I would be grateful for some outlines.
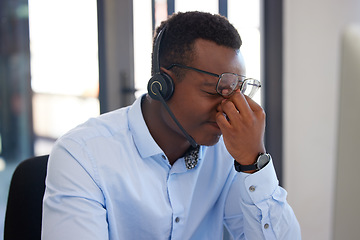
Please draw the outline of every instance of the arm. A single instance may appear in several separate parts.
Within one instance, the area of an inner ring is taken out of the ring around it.
[[[46,188],[43,203],[43,212],[42,239],[108,239],[108,228],[106,218],[106,211],[102,193],[95,181],[94,177],[97,174],[92,170],[93,166],[87,154],[80,145],[73,141],[64,139],[60,141],[54,148],[50,156],[48,167],[48,172],[46,182]]]
[[[286,191],[278,185],[278,182],[272,161],[268,165],[258,172],[236,173],[235,177],[229,192],[225,208],[225,223],[230,231],[236,239],[299,239],[301,238],[299,225],[291,208],[286,201]],[[224,99],[218,109],[217,120],[218,124],[222,131],[225,145],[227,149],[234,159],[242,165],[249,165],[254,163],[258,154],[266,152],[263,139],[265,128],[265,114],[262,108],[252,100],[237,91],[230,99]],[[222,114],[226,114],[227,118]]]
[[[241,173],[235,173],[235,177],[227,197],[225,208],[225,224],[235,239],[281,239],[285,240],[289,239],[296,240],[301,239],[300,227],[293,211],[286,200],[287,193],[282,187],[278,186],[278,182],[272,161],[268,165],[261,170],[253,174]]]

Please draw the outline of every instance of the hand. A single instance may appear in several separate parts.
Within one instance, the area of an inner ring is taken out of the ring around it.
[[[264,153],[266,152],[264,144],[265,118],[265,113],[261,106],[260,106],[250,98],[237,91],[231,97],[222,101],[217,110],[216,121],[222,132],[225,145],[229,152],[236,161],[243,165],[249,165],[254,163],[259,153]]]

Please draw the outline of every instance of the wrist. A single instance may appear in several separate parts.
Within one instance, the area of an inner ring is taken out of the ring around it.
[[[266,153],[259,153],[257,157],[258,158],[254,158],[255,160],[252,164],[248,164],[246,165],[242,164],[235,160],[234,161],[234,166],[236,171],[240,172],[253,173],[263,168],[269,163],[271,159],[271,155]]]

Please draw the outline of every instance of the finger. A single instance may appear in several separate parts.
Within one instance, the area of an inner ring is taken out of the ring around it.
[[[220,105],[217,107],[216,121],[221,130],[223,134],[227,132],[229,128],[230,130],[231,128],[231,126],[228,115],[225,113],[223,109],[222,104],[218,104]],[[223,102],[225,101],[224,99]]]
[[[216,115],[216,121],[218,125],[222,132],[226,131],[227,128],[228,130],[231,126],[229,122],[224,114],[225,113],[219,112]]]
[[[245,95],[245,98],[247,102],[249,107],[250,107],[253,112],[257,111],[261,111],[263,110],[261,106],[259,104],[249,97]]]
[[[247,96],[246,95],[246,99],[249,105],[249,106],[257,118],[260,119],[265,120],[266,116],[264,109],[258,104],[253,100]]]
[[[227,99],[225,99],[221,102],[221,106],[222,112],[226,114],[227,118],[227,119],[230,123],[234,121],[240,117],[239,112],[234,103],[231,101]]]
[[[229,99],[234,104],[236,108],[242,116],[247,117],[247,116],[251,116],[253,113],[253,112],[248,103],[247,100],[243,94],[239,92],[235,92]]]

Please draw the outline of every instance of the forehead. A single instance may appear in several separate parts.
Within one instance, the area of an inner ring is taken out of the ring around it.
[[[241,75],[245,75],[245,68],[244,61],[242,55],[240,51],[227,47],[218,45],[214,42],[202,39],[197,39],[194,44],[194,50],[195,56],[191,64],[191,66],[199,69],[220,75],[223,73],[235,73]],[[201,81],[201,85],[213,87],[216,86],[218,78],[209,76],[202,78]]]
[[[194,44],[195,56],[193,61],[192,66],[203,70],[215,73],[219,75],[225,72],[235,73],[241,75],[245,75],[245,66],[243,58],[240,50],[233,49],[228,47],[218,45],[214,42],[207,40],[201,39],[197,39]]]

